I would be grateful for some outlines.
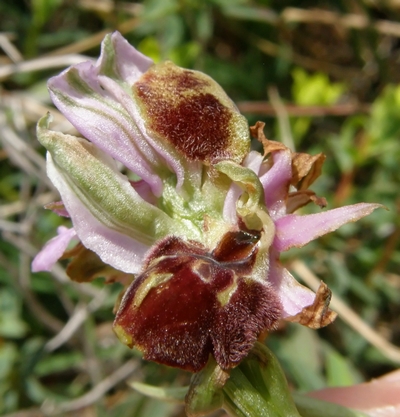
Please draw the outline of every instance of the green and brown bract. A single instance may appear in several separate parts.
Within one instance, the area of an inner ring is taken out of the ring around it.
[[[281,315],[280,301],[267,282],[258,282],[250,278],[257,253],[257,244],[259,236],[240,231],[227,233],[213,252],[208,254],[205,248],[194,242],[185,242],[177,238],[168,238],[159,244],[150,255],[145,272],[137,278],[125,294],[114,323],[114,329],[121,340],[129,346],[139,348],[144,354],[145,359],[195,372],[201,370],[206,364],[211,353],[221,368],[226,370],[236,366],[248,353],[261,333],[266,329],[272,329]]]

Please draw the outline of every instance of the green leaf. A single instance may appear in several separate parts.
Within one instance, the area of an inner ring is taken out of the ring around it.
[[[160,62],[161,58],[161,50],[160,45],[156,38],[152,36],[149,36],[145,38],[139,43],[138,42],[137,48],[139,51],[150,58],[156,63]]]
[[[345,85],[342,83],[331,83],[328,77],[325,73],[316,73],[309,75],[306,71],[301,68],[295,68],[292,73],[293,79],[294,81],[292,89],[293,98],[297,104],[306,105],[325,105],[334,104],[345,91]]]
[[[71,351],[71,352],[54,354],[44,358],[36,364],[34,371],[37,376],[41,377],[52,374],[65,371],[69,371],[73,369],[78,369],[82,366],[84,359],[83,353]]]
[[[286,378],[280,365],[276,358],[266,346],[257,342],[248,357],[243,360],[240,365],[232,370],[230,376],[223,389],[227,399],[227,403],[223,405],[231,412],[233,416],[254,416],[277,417],[300,417],[292,398],[287,383]]]
[[[15,345],[11,343],[5,343],[0,345],[0,381],[5,380],[14,367],[14,364],[17,359],[18,355],[18,351]]]
[[[320,341],[315,331],[305,327],[297,325],[290,325],[288,334],[284,340],[278,339],[274,345],[274,351],[276,351],[278,357],[284,365],[289,377],[296,385],[299,390],[304,391],[319,389],[326,386],[322,371],[322,358]]]
[[[361,377],[351,365],[351,363],[343,357],[340,353],[336,351],[332,348],[328,348],[325,358],[325,363],[327,378],[328,386],[348,386],[353,385],[360,382]]]
[[[231,4],[235,2],[233,2],[226,5],[223,5],[222,9],[223,13],[229,17],[244,20],[256,21],[265,22],[270,22],[274,23],[278,21],[279,18],[277,13],[269,9],[261,7],[257,7],[245,5],[236,4]]]
[[[33,16],[33,22],[37,27],[41,27],[48,21],[55,11],[61,4],[63,0],[33,0],[31,1]]]
[[[15,293],[15,292],[8,288],[4,288],[0,293],[0,336],[11,338],[21,338],[26,334],[27,330],[27,326],[25,322],[20,318],[21,312],[21,302]]]

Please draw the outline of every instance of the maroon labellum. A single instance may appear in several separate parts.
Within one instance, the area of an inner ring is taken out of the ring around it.
[[[195,372],[200,371],[206,364],[211,353],[222,369],[229,369],[236,366],[246,356],[261,333],[265,330],[274,327],[281,313],[280,301],[271,287],[265,282],[257,282],[251,278],[251,270],[257,251],[257,238],[239,231],[226,234],[213,254],[208,253],[205,249],[174,237],[168,238],[159,244],[152,253],[145,272],[138,277],[128,289],[123,299],[114,323],[115,332],[128,346],[138,348],[143,352],[145,359]]]

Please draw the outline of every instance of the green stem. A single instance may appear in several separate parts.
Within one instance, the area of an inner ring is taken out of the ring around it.
[[[253,349],[246,359],[237,367],[232,370],[229,378],[223,388],[224,396],[224,403],[223,408],[233,417],[254,417],[258,416],[273,417],[300,417],[290,393],[285,376],[277,360],[265,345],[257,342]]]

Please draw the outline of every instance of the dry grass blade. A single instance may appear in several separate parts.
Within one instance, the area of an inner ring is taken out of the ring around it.
[[[43,412],[47,415],[55,415],[66,412],[76,411],[89,406],[95,403],[103,397],[107,392],[118,384],[126,379],[134,373],[138,369],[139,363],[135,360],[129,360],[109,376],[104,379],[92,389],[82,396],[76,399],[58,404],[53,403],[49,401],[45,402],[42,406]]]
[[[43,70],[47,70],[53,68],[60,68],[67,67],[71,65],[77,64],[83,61],[87,61],[89,58],[85,56],[76,54],[69,54],[71,55],[66,55],[54,57],[43,57],[27,61],[24,61],[13,64],[8,65],[4,65],[0,67],[0,80],[3,80],[15,74],[20,73],[38,71]]]
[[[23,56],[13,44],[10,39],[10,37],[3,33],[0,33],[0,47],[14,63],[17,63],[22,61],[23,60]]]
[[[271,104],[275,111],[277,116],[280,132],[281,140],[287,147],[293,151],[295,151],[295,147],[293,137],[291,131],[290,123],[287,112],[282,100],[276,87],[270,87],[268,90],[268,94]]]
[[[46,352],[51,352],[57,349],[68,341],[82,325],[88,316],[95,311],[101,307],[106,299],[107,294],[104,290],[104,292],[99,292],[97,295],[90,303],[78,305],[73,313],[60,332],[46,343],[45,348]]]
[[[56,50],[51,52],[48,56],[58,56],[62,57],[69,54],[77,54],[92,48],[100,44],[104,37],[106,35],[114,30],[117,30],[123,34],[131,31],[139,24],[139,20],[136,18],[132,18],[122,23],[113,29],[107,29],[99,32],[80,41],[71,44],[67,46]]]

